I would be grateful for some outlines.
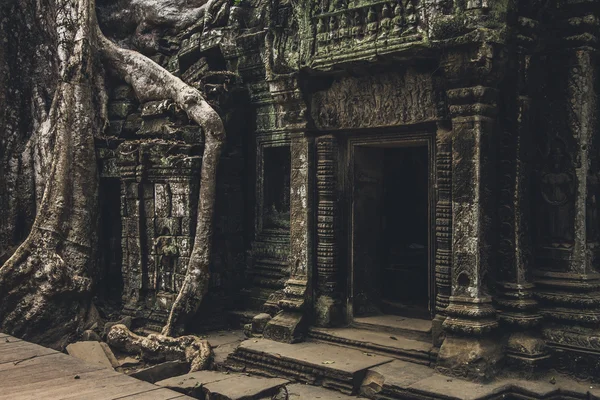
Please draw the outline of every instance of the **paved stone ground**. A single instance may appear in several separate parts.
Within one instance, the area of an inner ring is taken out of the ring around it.
[[[291,345],[256,338],[246,340],[240,331],[221,331],[205,335],[215,350],[218,370],[183,374],[159,381],[155,385],[112,371],[111,367],[100,362],[88,363],[70,356],[0,333],[0,400],[85,399],[139,399],[158,400],[194,398],[204,400],[346,400],[361,398],[383,400],[410,399],[478,400],[483,399],[600,399],[600,390],[593,385],[577,382],[561,375],[551,374],[536,381],[508,378],[500,379],[488,384],[472,383],[438,374],[429,367],[331,344],[308,342]]]
[[[74,357],[0,333],[0,399],[21,400],[68,399],[105,400],[122,399],[126,400],[139,399],[151,400],[192,399],[183,394],[133,378],[123,374],[113,371],[111,367],[95,363],[87,363]]]

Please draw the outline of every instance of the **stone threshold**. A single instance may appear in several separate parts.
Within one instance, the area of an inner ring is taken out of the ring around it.
[[[309,338],[316,341],[356,349],[367,352],[390,357],[427,366],[433,366],[437,358],[438,349],[431,344],[424,341],[412,339],[397,333],[384,332],[367,329],[348,328],[311,328],[308,334]]]
[[[397,336],[399,335],[409,339],[423,341],[428,343],[432,342],[432,320],[405,317],[396,315],[388,315],[382,315],[362,317],[354,317],[351,326],[357,328],[371,330],[378,332],[386,332]]]

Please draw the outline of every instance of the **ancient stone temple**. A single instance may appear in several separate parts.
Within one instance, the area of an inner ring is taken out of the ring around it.
[[[600,371],[600,85],[600,6],[596,0],[537,1],[445,0],[243,0],[233,2],[201,27],[176,38],[165,34],[153,59],[188,83],[203,88],[224,119],[228,138],[219,169],[215,233],[210,291],[197,317],[198,329],[225,325],[226,319],[247,322],[256,314],[267,313],[272,317],[261,332],[269,340],[291,343],[318,340],[381,353],[427,365],[443,373],[477,381],[488,380],[507,370],[533,375],[551,368],[597,381]],[[137,103],[127,83],[110,82],[109,130],[96,142],[101,172],[102,258],[114,295],[122,300],[122,314],[141,317],[150,330],[161,327],[180,287],[194,237],[203,137],[201,130],[170,102]],[[361,339],[363,330],[421,343],[418,348]]]

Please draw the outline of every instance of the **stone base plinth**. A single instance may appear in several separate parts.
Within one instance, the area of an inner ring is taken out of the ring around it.
[[[343,321],[343,314],[341,304],[339,301],[327,296],[319,296],[315,304],[315,325],[321,327],[330,327],[339,326]]]
[[[305,336],[305,332],[306,328],[305,319],[302,313],[296,312],[284,311],[276,316],[268,322],[263,332],[264,337],[278,342],[291,343],[302,341]]]
[[[477,382],[484,382],[489,381],[494,378],[502,367],[503,357],[502,341],[495,337],[483,337],[479,338],[471,337],[466,337],[448,336],[444,341],[438,354],[436,370],[441,373]]]

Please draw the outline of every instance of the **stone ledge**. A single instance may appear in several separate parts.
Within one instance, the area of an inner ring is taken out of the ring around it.
[[[399,336],[393,336],[388,333],[378,332],[360,329],[346,328],[335,328],[331,329],[321,328],[311,328],[309,332],[309,337],[316,340],[341,346],[364,350],[378,354],[419,364],[430,366],[434,364],[437,357],[437,349],[430,344],[421,341],[409,339]]]
[[[471,400],[496,399],[554,399],[558,400],[575,399],[598,399],[600,395],[600,390],[589,384],[577,382],[564,376],[553,376],[549,375],[540,380],[530,381],[522,379],[502,378],[487,384],[474,383],[439,374],[428,368],[401,361],[395,361],[369,369],[361,386],[361,394],[371,399],[385,400],[398,399],[418,399]]]
[[[367,369],[393,360],[391,358],[375,355],[367,355],[363,352],[338,346],[312,342],[307,342],[295,344],[285,344],[264,339],[243,341],[234,354],[230,356],[229,361],[242,365],[246,372],[250,372],[268,376],[275,376],[294,379],[302,382],[334,389],[346,394],[352,394],[356,393]]]

